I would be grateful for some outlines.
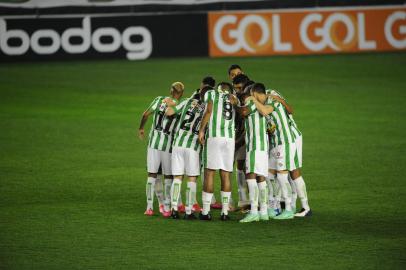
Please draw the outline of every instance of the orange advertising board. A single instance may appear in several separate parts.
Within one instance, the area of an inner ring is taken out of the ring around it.
[[[232,56],[279,55],[294,54],[319,54],[372,51],[406,51],[406,5],[402,6],[355,8],[326,8],[291,10],[277,10],[233,12],[210,12],[208,17],[209,53],[211,57]]]

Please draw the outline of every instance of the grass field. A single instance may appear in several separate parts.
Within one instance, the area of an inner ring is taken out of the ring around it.
[[[287,269],[406,269],[406,185],[403,168],[406,164],[406,54],[367,54],[362,55],[225,59],[186,59],[150,60],[142,62],[114,61],[22,64],[0,64],[0,269]],[[304,134],[304,175],[314,216],[309,219],[250,224],[238,224],[241,214],[233,214],[233,222],[223,223],[218,220],[219,212],[214,212],[215,221],[210,222],[185,222],[145,216],[146,141],[139,141],[136,135],[141,113],[154,97],[167,93],[171,81],[180,80],[185,83],[187,96],[196,88],[204,75],[211,74],[219,81],[226,80],[226,68],[233,63],[240,63],[251,77],[281,91],[295,108],[295,118]]]

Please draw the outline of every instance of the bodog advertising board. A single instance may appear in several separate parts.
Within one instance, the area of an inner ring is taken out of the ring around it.
[[[211,57],[232,56],[273,55],[300,54],[319,54],[373,51],[406,51],[406,6],[387,6],[385,7],[350,8],[339,8],[253,11],[235,12],[211,12],[208,17],[209,53]]]

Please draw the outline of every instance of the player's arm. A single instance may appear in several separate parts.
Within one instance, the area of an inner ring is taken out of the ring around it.
[[[255,98],[251,96],[246,99],[246,103],[247,102],[250,100],[252,100],[255,105],[256,108],[261,115],[266,116],[272,113],[274,110],[273,106],[269,105],[265,105],[261,103]]]
[[[158,97],[153,100],[153,101],[149,106],[144,112],[141,119],[138,134],[140,139],[144,139],[145,138],[145,134],[144,127],[147,121],[149,116],[157,109],[159,100],[159,97]]]
[[[205,141],[205,130],[208,123],[210,119],[212,113],[212,109],[213,105],[212,101],[209,101],[207,104],[206,110],[201,121],[200,127],[199,130],[199,142],[203,145]]]
[[[174,107],[168,107],[165,112],[166,117],[167,116],[171,116],[175,114],[176,114]]]
[[[250,109],[246,106],[236,106],[235,108],[238,113],[243,117],[244,117],[244,118],[250,114]]]
[[[145,134],[144,127],[147,121],[149,116],[151,115],[152,111],[149,109],[147,109],[142,115],[142,117],[140,123],[138,134],[140,139],[144,139],[145,138]]]
[[[168,107],[165,112],[165,115],[170,116],[174,115],[175,114],[180,114],[180,113],[185,105],[186,105],[189,100],[190,99],[186,99],[179,103],[180,104],[173,103],[171,103],[175,105],[168,105]]]
[[[163,101],[165,103],[169,106],[176,106],[176,102],[171,99],[170,97],[166,97]]]
[[[273,99],[281,103],[286,109],[286,110],[289,114],[293,114],[293,107],[286,102],[287,101],[277,95],[270,95],[272,94],[268,95]]]

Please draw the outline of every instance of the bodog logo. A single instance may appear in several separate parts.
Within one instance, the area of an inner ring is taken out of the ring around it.
[[[103,53],[114,53],[122,47],[126,52],[127,59],[132,60],[136,60],[145,59],[149,57],[152,51],[152,37],[151,33],[146,27],[140,26],[131,26],[126,28],[122,33],[117,29],[113,27],[103,27],[92,30],[90,17],[87,16],[82,19],[82,27],[68,28],[63,31],[63,33],[59,33],[52,29],[38,29],[33,32],[31,36],[25,31],[21,29],[7,29],[7,24],[6,20],[0,18],[0,49],[5,55],[16,56],[23,55],[31,48],[34,53],[40,55],[52,55],[61,49],[68,54],[82,54],[87,52],[91,45],[96,52]],[[19,45],[10,45],[9,40],[19,40]],[[142,41],[132,41],[132,37],[141,37]],[[76,44],[71,41],[75,38],[79,38],[81,42]],[[111,40],[107,43],[102,40],[107,37]],[[43,43],[48,40],[48,44]]]
[[[285,13],[229,14],[219,15],[215,13],[209,15],[210,37],[210,52],[212,56],[219,56],[223,54],[241,55],[260,54],[332,52],[349,51],[406,49],[406,12],[402,10],[374,10],[373,15],[366,10],[354,11]]]

